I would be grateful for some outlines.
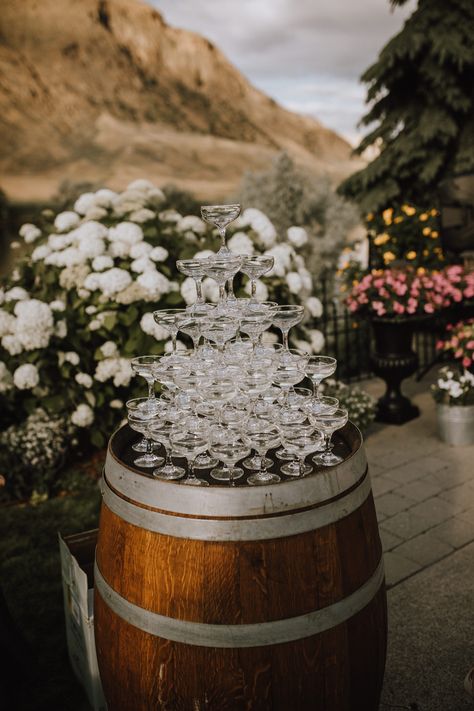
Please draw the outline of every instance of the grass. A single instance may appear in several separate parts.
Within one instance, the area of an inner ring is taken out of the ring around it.
[[[84,711],[89,708],[84,694],[69,665],[65,633],[58,533],[66,535],[97,527],[100,502],[100,495],[96,481],[85,475],[74,493],[46,501],[35,506],[26,503],[0,507],[0,583],[11,615],[17,628],[17,634],[4,634],[0,619],[0,657],[5,656],[0,663],[0,684],[10,695],[9,711]],[[21,642],[21,634],[25,639],[26,645]]]

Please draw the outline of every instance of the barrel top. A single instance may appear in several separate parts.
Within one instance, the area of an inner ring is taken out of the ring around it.
[[[130,448],[139,437],[127,424],[120,428],[110,438],[104,473],[105,483],[119,495],[143,505],[190,515],[219,515],[219,507],[222,506],[221,516],[242,516],[270,514],[282,511],[302,508],[327,501],[341,495],[356,485],[365,474],[367,466],[361,433],[352,423],[348,423],[334,435],[334,451],[345,459],[342,463],[333,467],[314,467],[314,472],[302,478],[285,476],[280,469],[282,463],[271,451],[267,454],[275,461],[271,469],[278,472],[281,477],[281,483],[258,486],[248,486],[244,477],[236,481],[234,487],[230,487],[227,482],[218,482],[211,478],[208,470],[199,470],[198,476],[209,480],[210,487],[194,487],[184,486],[178,481],[164,481],[153,477],[150,470],[142,469],[132,463],[137,454]]]

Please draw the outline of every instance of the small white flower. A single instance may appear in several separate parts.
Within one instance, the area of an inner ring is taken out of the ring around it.
[[[153,313],[145,313],[142,317],[140,322],[140,326],[143,332],[154,337],[159,341],[166,340],[169,336],[169,331],[156,323],[153,317]]]
[[[100,288],[101,281],[100,280],[101,274],[95,272],[91,272],[84,281],[84,286],[87,290],[94,291]]]
[[[255,208],[247,208],[239,219],[238,224],[241,226],[249,225],[257,233],[259,241],[265,249],[271,247],[275,244],[276,238],[276,232],[275,228],[267,216],[259,210]]]
[[[287,229],[287,233],[288,241],[296,247],[298,248],[302,246],[307,243],[308,239],[308,235],[306,231],[303,227],[293,226]]]
[[[95,319],[89,323],[88,328],[91,331],[95,331],[100,329],[102,325],[102,324],[99,320]]]
[[[136,281],[144,289],[153,297],[158,298],[162,295],[170,292],[171,288],[171,282],[164,275],[156,271],[148,270],[141,274],[140,274]]]
[[[92,387],[93,383],[93,379],[90,375],[86,373],[80,372],[75,375],[75,381],[80,385],[88,389]]]
[[[21,287],[16,286],[5,292],[4,296],[5,302],[15,301],[19,301],[29,299],[29,294],[25,289]]]
[[[79,288],[77,291],[78,296],[82,299],[88,299],[91,293],[90,291],[84,288]]]
[[[323,307],[322,303],[319,298],[313,296],[306,299],[305,306],[310,314],[314,318],[320,318],[323,313]]]
[[[106,357],[111,357],[115,356],[118,352],[117,346],[114,342],[109,340],[109,341],[104,342],[100,348],[101,351],[105,358]]]
[[[286,276],[286,281],[288,285],[290,292],[294,294],[299,294],[303,288],[303,282],[301,277],[298,272],[289,272]]]
[[[25,223],[20,227],[19,234],[24,239],[25,243],[32,243],[42,235],[41,230],[36,226],[30,223]]]
[[[176,227],[178,231],[183,232],[191,231],[197,234],[204,234],[206,230],[206,226],[205,222],[198,217],[193,215],[188,215],[183,217],[176,223]]]
[[[65,311],[66,307],[66,305],[64,301],[60,299],[56,299],[51,302],[50,302],[49,306],[51,310],[57,312],[61,312]]]
[[[122,409],[124,405],[124,403],[119,399],[114,399],[109,402],[111,409]]]
[[[10,248],[14,250],[18,249],[21,247],[21,243],[20,242],[15,240],[15,241],[10,242]]]
[[[147,257],[142,257],[132,261],[130,265],[131,270],[136,273],[143,273],[151,269],[151,270],[155,271],[155,266],[153,262]]]
[[[227,242],[227,246],[231,251],[241,255],[246,254],[253,254],[255,250],[253,242],[247,234],[243,232],[236,232]]]
[[[305,268],[299,268],[298,273],[302,281],[303,289],[307,291],[311,292],[313,287],[312,278],[310,272]]]
[[[80,217],[76,212],[72,211],[65,211],[58,214],[54,221],[54,226],[58,232],[65,232],[77,227],[80,221]]]
[[[13,381],[16,388],[20,390],[25,390],[35,388],[39,383],[39,375],[37,367],[33,364],[29,363],[25,363],[17,368],[14,372],[13,377]]]
[[[146,208],[141,208],[130,213],[129,218],[132,221],[141,224],[148,221],[155,219],[156,215],[153,211]]]
[[[82,238],[79,242],[79,251],[87,257],[91,259],[96,258],[103,255],[105,250],[105,242],[100,239],[88,239]]]
[[[97,307],[93,305],[90,305],[85,308],[85,313],[89,315],[94,315],[97,311]]]
[[[86,192],[79,197],[76,201],[74,205],[74,211],[80,214],[80,215],[84,215],[93,207],[95,198],[94,193],[90,192]]]
[[[93,423],[94,419],[94,413],[92,409],[89,405],[83,403],[78,405],[74,411],[71,415],[71,423],[78,427],[88,427]]]
[[[217,304],[219,297],[219,288],[216,282],[209,277],[205,277],[202,283],[202,290],[203,296],[206,301],[210,301]]]
[[[73,365],[76,366],[80,363],[80,359],[79,355],[75,352],[74,351],[64,352],[64,361],[68,362]]]
[[[312,351],[315,353],[320,353],[324,346],[325,341],[323,333],[321,331],[314,329],[309,332]]]
[[[148,257],[153,250],[152,245],[147,242],[144,241],[131,245],[129,252],[130,258],[134,260],[139,259],[143,257]]]
[[[267,301],[269,295],[267,286],[260,280],[256,280],[256,297],[258,301]],[[245,284],[244,290],[247,294],[251,295],[251,282],[247,280],[246,286]]]
[[[149,254],[149,258],[155,262],[162,262],[166,260],[169,254],[167,250],[160,246],[156,246],[158,247],[153,248]]]
[[[180,288],[180,292],[186,304],[190,305],[195,303],[197,298],[195,280],[191,277],[186,277],[182,283]]]
[[[130,253],[130,245],[124,242],[120,241],[114,241],[109,244],[109,253],[114,257],[121,259],[127,258]]]
[[[109,297],[123,290],[132,283],[132,278],[127,270],[114,267],[101,273],[99,278],[100,280],[99,288],[105,296]]]
[[[164,222],[178,222],[182,219],[182,215],[174,209],[169,209],[163,211],[159,213],[159,219]]]
[[[67,323],[65,319],[62,319],[56,323],[54,330],[54,335],[59,338],[61,339],[66,337],[67,335]]]
[[[1,340],[1,344],[4,349],[12,356],[18,355],[23,352],[23,347],[20,341],[16,335],[5,335]]]
[[[128,190],[147,193],[150,191],[155,190],[154,184],[148,180],[144,179],[136,179],[127,185],[126,191],[130,191]],[[164,199],[164,193],[163,196]]]
[[[113,242],[117,241],[124,242],[130,245],[135,244],[143,240],[143,232],[140,226],[134,223],[125,221],[118,224],[114,227],[111,227],[109,231],[109,239]]]
[[[95,205],[94,204],[87,212],[84,219],[88,221],[97,221],[102,219],[108,215],[107,211],[105,208]]]
[[[209,249],[205,249],[207,250],[202,250],[197,252],[194,256],[194,259],[198,260],[205,259],[216,256],[214,252]]]
[[[106,269],[111,269],[114,265],[114,261],[110,256],[106,255],[99,255],[94,258],[92,262],[92,269],[96,272],[100,272]]]
[[[16,329],[16,319],[13,315],[2,309],[0,309],[0,337],[2,337],[14,333]]]
[[[109,208],[113,206],[114,202],[118,199],[118,195],[116,192],[106,188],[97,190],[94,196],[94,201],[95,205],[105,208]]]

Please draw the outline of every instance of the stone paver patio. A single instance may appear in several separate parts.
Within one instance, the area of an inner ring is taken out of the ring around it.
[[[428,391],[428,382],[417,383],[409,380],[405,388],[422,412],[421,416],[402,426],[374,424],[365,442],[384,551],[387,586],[390,588],[474,540],[474,447],[450,447],[437,438],[435,406]],[[382,382],[375,379],[364,383],[364,388],[376,396],[383,392]]]

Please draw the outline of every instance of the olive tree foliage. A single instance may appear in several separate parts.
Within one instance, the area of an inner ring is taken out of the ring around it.
[[[356,150],[359,154],[370,148],[377,154],[368,165],[345,180],[339,188],[342,194],[357,201],[364,212],[373,212],[405,202],[423,205],[436,204],[439,182],[454,175],[474,172],[474,0],[419,0],[417,8],[405,23],[403,29],[386,44],[375,63],[366,70],[361,79],[367,86],[367,102],[369,109],[360,124],[371,128]],[[392,0],[392,6],[405,4],[406,0]]]
[[[277,155],[268,170],[258,173],[247,172],[243,177],[237,198],[244,208],[249,207],[257,208],[266,214],[273,223],[281,240],[285,238],[287,228],[296,225],[304,227],[308,231],[309,243],[307,252],[308,268],[316,275],[325,269],[333,269],[342,248],[347,244],[350,233],[360,222],[360,214],[358,208],[337,193],[327,175],[314,176],[295,165],[287,153],[283,152]]]

